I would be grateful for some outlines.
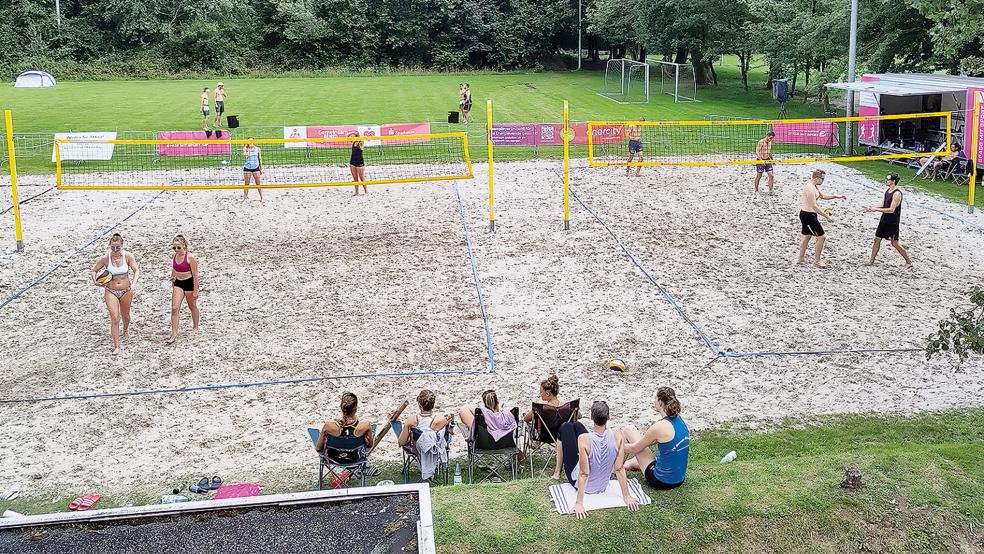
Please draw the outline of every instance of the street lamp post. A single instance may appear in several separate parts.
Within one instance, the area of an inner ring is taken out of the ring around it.
[[[581,71],[582,57],[582,44],[581,40],[582,24],[582,7],[581,0],[578,0],[578,46],[577,69]]]
[[[857,36],[858,14],[858,0],[851,0],[849,52],[847,80],[850,84],[855,81],[856,65],[856,52]],[[854,139],[852,122],[848,121],[845,126],[845,155],[849,156],[852,155]],[[854,116],[854,90],[848,90],[847,98],[846,115],[850,117]]]

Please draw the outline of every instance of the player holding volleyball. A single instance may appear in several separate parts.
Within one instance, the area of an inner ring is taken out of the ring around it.
[[[169,345],[174,343],[177,337],[179,313],[182,301],[186,302],[191,312],[193,323],[193,332],[199,329],[200,313],[197,304],[197,300],[199,296],[199,279],[197,258],[188,252],[188,242],[183,235],[178,234],[172,241],[172,249],[174,253],[172,260],[172,270],[171,274],[172,286],[170,329],[170,335],[165,344]]]
[[[824,268],[828,266],[820,260],[825,241],[825,232],[818,219],[821,215],[828,222],[832,222],[830,215],[819,208],[817,200],[847,199],[842,195],[826,195],[819,190],[825,178],[825,171],[815,169],[809,181],[802,189],[800,195],[800,209],[799,216],[802,227],[802,236],[798,260],[799,264],[805,264],[805,257],[811,236],[816,238],[814,254],[814,265],[819,268]]]
[[[100,257],[91,270],[91,277],[95,285],[104,287],[104,298],[109,314],[111,322],[111,335],[114,355],[120,353],[121,346],[120,323],[122,319],[122,339],[128,339],[128,331],[130,320],[130,309],[132,300],[136,292],[136,287],[139,276],[139,267],[133,255],[123,250],[123,240],[120,234],[114,233],[109,242],[110,251],[106,256]],[[133,277],[129,278],[132,271]]]
[[[772,144],[774,140],[775,134],[771,129],[756,145],[756,159],[765,162],[772,161]],[[756,165],[756,176],[754,182],[754,189],[756,193],[759,192],[760,181],[763,173],[767,173],[767,184],[769,192],[772,193],[774,188],[774,183],[773,164],[769,163],[760,163]]]
[[[876,232],[869,261],[866,265],[873,266],[883,239],[889,240],[892,246],[897,250],[904,260],[906,269],[913,269],[913,264],[906,248],[900,244],[899,239],[902,193],[897,187],[899,180],[899,175],[893,173],[886,177],[887,189],[883,198],[883,203],[881,207],[873,206],[864,207],[864,212],[880,212],[881,216]]]

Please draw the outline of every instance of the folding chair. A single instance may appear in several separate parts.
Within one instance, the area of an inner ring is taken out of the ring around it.
[[[532,403],[533,420],[526,427],[524,442],[525,455],[530,462],[531,476],[534,475],[534,467],[533,454],[547,446],[552,446],[555,450],[560,427],[564,422],[575,421],[579,415],[579,398],[556,407],[540,403]],[[550,464],[550,460],[556,460],[556,451],[554,456],[546,461],[540,473],[541,478]]]
[[[416,427],[410,427],[409,434],[410,440],[401,448],[402,460],[402,468],[401,473],[403,477],[403,482],[407,484],[410,480],[410,473],[414,464],[420,469],[419,457],[416,447],[416,443],[423,431]],[[449,482],[450,443],[453,436],[455,422],[453,417],[450,422],[442,429],[446,443],[446,457],[447,461],[440,463],[435,478],[439,475],[443,474],[443,484],[447,485]],[[392,428],[395,435],[398,438],[402,433],[403,423],[399,421],[393,421]]]
[[[947,171],[943,176],[943,180],[952,180],[958,185],[964,185],[969,181],[971,174],[969,160],[961,157],[954,160],[951,164]]]
[[[350,474],[341,485],[346,486],[349,479],[357,476],[361,486],[365,486],[368,449],[364,436],[354,437],[338,437],[327,434],[324,449],[319,453],[319,469],[318,484],[319,490],[323,488],[324,480],[329,478],[333,480],[341,478],[341,474],[348,470]],[[309,428],[307,430],[310,439],[316,449],[321,429]],[[375,436],[375,425],[372,424],[371,433]]]
[[[517,479],[518,475],[519,456],[521,452],[517,442],[520,433],[519,420],[519,407],[514,407],[510,412],[517,424],[516,430],[496,441],[489,433],[482,408],[476,408],[472,431],[465,431],[466,441],[468,449],[468,462],[469,482],[474,484],[474,472],[475,466],[483,462],[488,465],[489,473],[481,478],[479,483],[496,478],[503,480],[499,470],[510,469],[513,480]]]

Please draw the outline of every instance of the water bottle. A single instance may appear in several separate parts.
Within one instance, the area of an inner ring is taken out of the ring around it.
[[[732,451],[728,453],[721,459],[720,463],[722,464],[726,464],[731,462],[735,460],[738,454],[734,451]]]
[[[350,470],[346,469],[337,477],[330,482],[330,486],[337,489],[343,486],[347,483],[348,479],[351,474]]]
[[[160,502],[162,504],[170,504],[184,502],[188,502],[190,499],[182,495],[173,494],[171,495],[165,495],[161,497]]]
[[[453,485],[458,485],[462,484],[462,476],[460,466],[460,464],[456,463],[453,480]]]

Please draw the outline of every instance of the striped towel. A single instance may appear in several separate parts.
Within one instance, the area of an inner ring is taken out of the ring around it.
[[[625,507],[618,480],[612,479],[604,492],[596,494],[586,494],[584,498],[584,506],[586,511],[618,507]],[[568,514],[573,513],[573,507],[576,502],[576,489],[568,483],[549,486],[549,492],[556,511],[561,514]],[[636,478],[628,478],[628,487],[630,494],[638,500],[640,505],[647,505],[652,503],[652,499],[646,495]]]

